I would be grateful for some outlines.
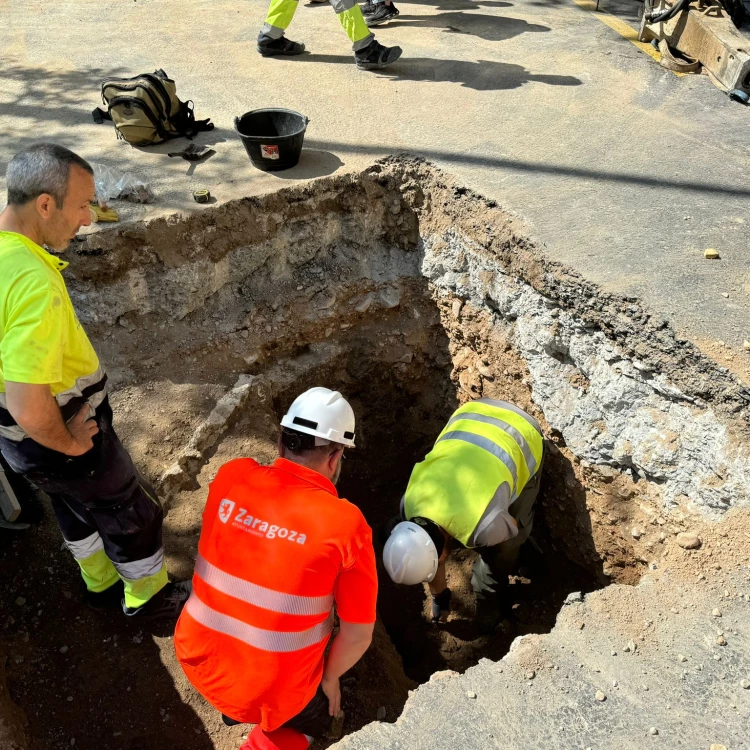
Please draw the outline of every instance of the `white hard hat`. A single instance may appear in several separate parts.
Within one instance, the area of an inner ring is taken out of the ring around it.
[[[348,447],[354,447],[355,429],[355,418],[353,410],[350,405],[339,392],[323,387],[314,387],[297,397],[281,421],[282,426],[296,431],[314,436],[318,439],[341,444]]]
[[[417,524],[410,521],[405,521],[396,525],[386,543],[383,552],[383,560],[385,568],[392,580],[396,583],[409,585],[432,581],[437,571],[439,556],[436,546],[425,529]]]

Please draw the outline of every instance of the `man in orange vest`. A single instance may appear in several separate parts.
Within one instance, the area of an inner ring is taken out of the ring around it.
[[[278,459],[270,466],[262,466],[251,458],[237,459],[223,466],[209,488],[193,581],[194,589],[176,626],[175,641],[176,654],[190,682],[223,715],[226,724],[257,723],[242,750],[304,750],[313,739],[321,736],[340,709],[340,677],[360,659],[371,643],[376,614],[377,578],[371,531],[358,507],[338,497],[335,487],[345,447],[354,447],[355,421],[351,407],[339,393],[318,386],[297,397],[282,421]],[[333,627],[335,603],[341,627],[325,659],[325,652]]]

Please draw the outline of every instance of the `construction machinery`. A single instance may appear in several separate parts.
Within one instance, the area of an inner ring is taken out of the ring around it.
[[[729,92],[738,92],[738,96],[750,95],[750,12],[742,0],[656,0],[645,0],[639,35],[641,41],[657,40],[664,53],[666,44],[668,49],[676,50],[684,56],[700,63],[718,87]]]

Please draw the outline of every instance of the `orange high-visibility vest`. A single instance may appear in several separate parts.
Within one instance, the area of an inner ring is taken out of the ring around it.
[[[258,724],[272,732],[302,710],[314,695],[323,675],[324,652],[332,630],[334,601],[341,619],[357,623],[374,623],[377,581],[371,531],[358,507],[338,497],[333,484],[317,472],[280,458],[271,466],[262,466],[251,459],[238,459],[223,466],[212,483],[204,512],[192,593],[176,626],[175,641],[176,654],[189,680],[218,710],[237,721]]]

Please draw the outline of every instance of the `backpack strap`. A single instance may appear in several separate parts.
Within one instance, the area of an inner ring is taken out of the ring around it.
[[[181,135],[191,139],[199,132],[205,132],[213,130],[215,126],[211,122],[209,117],[203,120],[196,120],[194,114],[194,104],[191,99],[185,102],[181,102],[180,110],[175,120],[174,125]]]
[[[92,115],[93,119],[96,124],[102,124],[105,120],[112,121],[112,118],[108,111],[102,109],[98,107],[92,111]]]

